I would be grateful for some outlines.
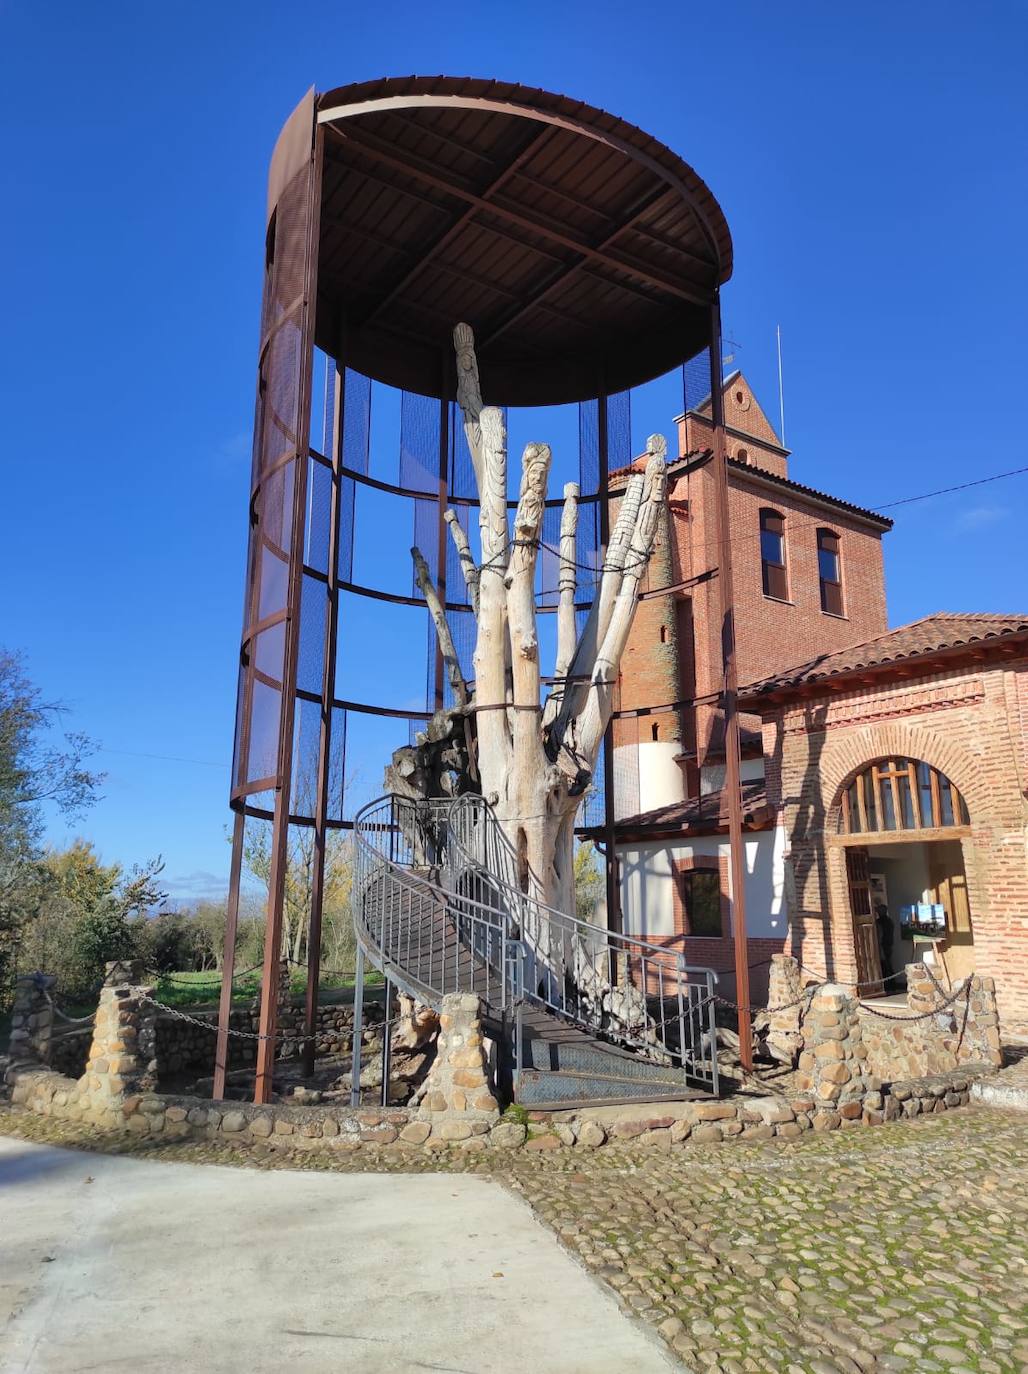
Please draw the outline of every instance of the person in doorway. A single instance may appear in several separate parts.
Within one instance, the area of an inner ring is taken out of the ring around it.
[[[887,905],[880,903],[875,908],[876,929],[880,959],[881,970],[883,978],[891,976],[893,972],[892,965],[892,952],[894,937],[894,924],[890,916]]]

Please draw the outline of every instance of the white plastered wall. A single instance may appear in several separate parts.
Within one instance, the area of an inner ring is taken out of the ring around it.
[[[676,861],[693,857],[728,857],[728,844],[723,836],[699,836],[691,839],[626,845],[617,849],[622,865],[622,912],[625,932],[643,937],[675,935],[672,866]],[[784,889],[785,830],[776,826],[770,830],[747,834],[744,838],[746,877],[745,889],[747,934],[756,938],[785,938],[787,925]]]

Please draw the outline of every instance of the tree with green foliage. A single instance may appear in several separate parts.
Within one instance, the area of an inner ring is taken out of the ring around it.
[[[85,764],[94,747],[85,735],[58,731],[64,709],[60,703],[46,701],[27,675],[19,655],[0,649],[0,1007],[9,999],[18,952],[26,931],[46,903],[54,878],[40,850],[45,806],[54,806],[63,817],[76,819],[94,802],[103,775],[91,771]]]
[[[586,841],[579,844],[575,853],[573,867],[576,904],[576,916],[587,923],[595,921],[596,907],[605,896],[605,880],[603,871],[597,859],[595,847],[591,841]]]
[[[67,850],[46,853],[43,863],[49,878],[43,903],[24,934],[24,962],[56,975],[60,991],[74,1001],[92,1000],[102,981],[106,961],[140,956],[149,961],[152,938],[148,913],[167,898],[158,883],[163,864],[160,858],[126,872],[119,863],[103,865],[90,842],[78,838]]]

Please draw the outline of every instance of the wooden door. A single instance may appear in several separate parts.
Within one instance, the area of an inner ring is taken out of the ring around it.
[[[875,916],[871,899],[868,850],[860,846],[848,846],[845,851],[850,907],[852,919],[859,996],[881,995],[883,989]]]
[[[927,844],[931,901],[942,904],[946,913],[946,943],[944,953],[949,978],[954,981],[967,977],[975,970],[973,934],[962,849],[959,841],[943,841]]]

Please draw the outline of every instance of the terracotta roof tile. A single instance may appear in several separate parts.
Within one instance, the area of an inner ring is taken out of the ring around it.
[[[720,822],[722,801],[720,790],[700,797],[696,797],[618,820],[615,827],[616,832],[647,830],[703,834],[715,833],[722,826]],[[769,811],[764,779],[742,781],[743,823],[761,823]],[[602,828],[596,827],[595,834],[602,834]]]
[[[1028,616],[979,613],[938,612],[865,641],[822,655],[811,661],[750,684],[740,690],[740,704],[753,705],[761,696],[899,661],[925,657],[968,644],[1028,632]]]

